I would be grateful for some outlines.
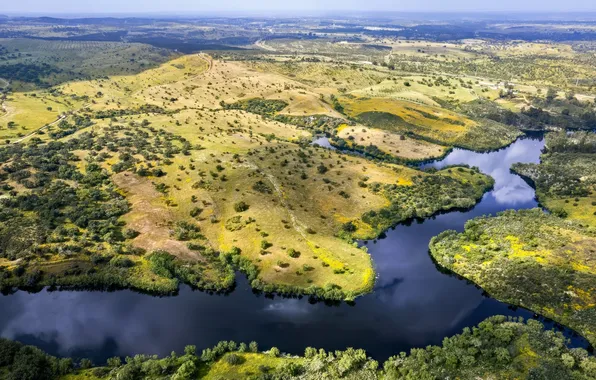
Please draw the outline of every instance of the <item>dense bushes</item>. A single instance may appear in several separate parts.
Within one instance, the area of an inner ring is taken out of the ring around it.
[[[530,181],[536,187],[538,198],[542,200],[550,197],[557,198],[584,197],[590,194],[596,184],[596,134],[589,132],[576,132],[570,135],[564,133],[549,133],[546,138],[546,153],[542,155],[540,164],[526,163],[518,163],[513,165],[511,169]]]
[[[249,208],[249,206],[246,202],[242,201],[241,201],[234,204],[234,210],[237,212],[243,212],[248,210]]]
[[[381,193],[390,200],[391,204],[377,211],[372,210],[363,214],[362,219],[365,223],[369,224],[377,234],[398,223],[411,218],[421,218],[430,216],[439,211],[455,208],[468,208],[474,205],[479,198],[494,184],[493,179],[482,174],[475,169],[460,169],[467,171],[471,178],[467,181],[453,176],[443,174],[427,175],[420,175],[413,177],[413,186],[403,186],[391,184],[382,185],[378,183],[369,184],[369,189],[374,192]]]
[[[502,316],[496,316],[487,319],[472,329],[466,328],[463,333],[444,340],[442,347],[430,347],[423,349],[413,349],[409,355],[403,353],[388,360],[384,366],[386,379],[402,378],[413,379],[445,379],[449,378],[474,379],[481,377],[493,378],[562,379],[590,379],[596,377],[596,359],[587,356],[587,352],[582,349],[568,349],[565,345],[566,340],[560,332],[544,331],[542,324],[534,320],[529,320],[524,324],[514,319],[510,320]]]
[[[49,85],[43,80],[52,75],[61,73],[63,70],[45,63],[37,64],[27,64],[22,62],[17,64],[6,64],[0,65],[0,78],[4,78],[10,81],[17,81],[35,84],[40,87],[45,87]]]
[[[322,134],[330,135],[334,132],[336,128],[343,124],[346,124],[346,120],[325,115],[315,115],[301,116],[280,114],[275,116],[274,120],[288,124],[291,124],[309,130],[313,135]]]
[[[252,98],[250,99],[239,101],[235,103],[228,104],[223,101],[219,102],[223,109],[230,110],[242,110],[260,115],[271,116],[287,107],[289,105],[285,101],[273,99]]]
[[[261,180],[255,182],[252,187],[253,189],[254,190],[264,194],[272,194],[273,191],[269,185]]]
[[[71,358],[60,359],[53,357],[34,347],[30,346],[25,346],[19,343],[0,338],[0,374],[4,380],[47,380],[54,379],[72,372],[73,368],[73,362]],[[3,374],[2,369],[6,369],[6,375]]]
[[[560,100],[550,101],[537,98],[533,100],[533,106],[525,108],[520,112],[514,112],[508,109],[501,107],[495,102],[483,100],[478,100],[461,105],[465,113],[473,117],[486,118],[504,124],[514,126],[522,130],[541,131],[554,127],[566,129],[592,129],[596,128],[596,115],[588,103],[581,104],[576,100]],[[562,109],[567,112],[552,112],[556,109]],[[572,112],[568,112],[571,108]]]

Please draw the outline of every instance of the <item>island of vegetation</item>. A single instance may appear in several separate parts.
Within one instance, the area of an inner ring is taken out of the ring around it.
[[[382,365],[367,356],[365,350],[349,348],[344,351],[328,351],[308,347],[302,356],[282,354],[276,346],[262,352],[256,342],[244,343],[224,341],[199,353],[195,346],[187,346],[182,354],[173,353],[165,358],[140,354],[123,360],[118,357],[110,358],[105,365],[96,366],[88,359],[78,360],[53,357],[34,347],[0,339],[0,375],[8,380],[42,380],[117,379],[121,380],[156,379],[188,380],[193,379],[225,380],[328,379],[372,379],[387,380],[442,379],[455,378],[464,380],[487,379],[555,379],[588,380],[596,377],[596,359],[581,348],[569,348],[565,337],[559,332],[545,330],[539,321],[495,316],[482,321],[477,327],[464,329],[461,334],[445,338],[443,345],[411,350],[409,354],[404,352],[390,358]]]

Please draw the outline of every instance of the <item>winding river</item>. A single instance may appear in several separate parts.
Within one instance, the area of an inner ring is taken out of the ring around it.
[[[465,326],[473,326],[489,316],[499,314],[532,318],[532,312],[510,307],[484,295],[481,290],[463,280],[440,272],[435,266],[427,251],[431,237],[447,229],[462,230],[466,221],[479,215],[492,214],[503,210],[537,207],[533,190],[521,178],[509,172],[511,164],[517,162],[537,162],[544,143],[541,137],[526,137],[499,151],[479,154],[457,148],[441,161],[425,165],[437,167],[461,163],[476,166],[496,180],[495,187],[471,210],[446,213],[426,220],[398,226],[387,232],[385,238],[367,243],[374,260],[379,277],[373,293],[357,299],[356,303],[331,306],[322,303],[310,304],[307,298],[296,299],[272,298],[253,294],[244,278],[239,277],[236,289],[229,295],[213,295],[183,287],[177,297],[157,298],[128,291],[108,292],[42,292],[34,294],[22,292],[0,297],[0,335],[38,346],[53,354],[63,356],[88,357],[99,363],[112,356],[122,356],[140,353],[165,355],[174,350],[180,352],[186,344],[194,344],[201,348],[209,347],[221,340],[257,341],[262,349],[275,346],[288,353],[302,353],[307,346],[329,349],[364,348],[375,359],[384,360],[391,355],[417,347],[440,343],[444,337],[459,333]],[[575,346],[588,346],[584,340],[565,330]]]

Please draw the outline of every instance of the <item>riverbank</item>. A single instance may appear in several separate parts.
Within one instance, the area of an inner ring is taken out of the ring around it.
[[[256,341],[265,346],[276,346],[286,353],[301,354],[307,345],[338,351],[352,346],[363,348],[376,360],[384,360],[398,352],[441,343],[444,337],[460,333],[464,328],[473,326],[492,315],[533,318],[533,313],[487,298],[480,289],[456,278],[439,272],[428,253],[428,241],[446,229],[462,230],[466,221],[475,217],[514,208],[521,209],[537,207],[533,189],[508,169],[513,162],[537,162],[544,143],[538,137],[519,140],[507,149],[489,153],[478,153],[456,149],[444,160],[428,165],[424,169],[462,164],[475,166],[495,179],[494,187],[471,209],[442,213],[423,220],[414,220],[391,228],[376,240],[367,241],[365,245],[374,262],[377,275],[373,292],[348,303],[318,302],[308,297],[281,297],[255,293],[244,276],[238,276],[235,291],[225,295],[212,295],[208,292],[193,291],[184,285],[176,297],[151,297],[126,290],[115,292],[19,292],[0,298],[4,319],[0,320],[0,335],[48,348],[52,354],[92,358],[97,363],[115,355],[124,356],[144,352],[166,355],[173,350],[181,351],[186,344],[212,346],[221,340]],[[574,346],[587,346],[586,342],[574,336],[572,331],[565,330],[565,335],[572,340]]]
[[[215,346],[198,352],[196,346],[186,346],[182,355],[173,352],[167,357],[160,359],[156,356],[138,355],[123,362],[119,357],[110,358],[107,363],[96,366],[89,360],[56,359],[35,348],[0,339],[0,374],[7,374],[9,379],[20,379],[32,375],[38,378],[71,380],[80,379],[147,378],[155,376],[170,376],[174,379],[184,378],[217,379],[244,379],[256,376],[278,379],[300,378],[305,379],[329,378],[392,379],[405,377],[420,378],[449,378],[472,379],[480,375],[497,378],[525,378],[534,373],[556,373],[563,378],[588,379],[596,376],[596,359],[581,349],[570,350],[565,344],[563,335],[556,332],[546,332],[543,325],[534,320],[524,321],[495,315],[472,329],[466,329],[463,333],[445,339],[442,347],[430,347],[414,350],[409,355],[403,352],[390,358],[382,364],[368,357],[364,350],[350,348],[344,351],[327,352],[307,346],[302,356],[285,355],[276,346],[266,350],[260,350],[257,342],[239,343],[232,341],[222,341]]]

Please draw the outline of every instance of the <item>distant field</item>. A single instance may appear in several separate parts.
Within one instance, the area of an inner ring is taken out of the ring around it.
[[[0,53],[0,70],[2,65],[39,65],[46,64],[59,71],[48,76],[41,76],[41,81],[48,85],[53,85],[76,79],[84,79],[137,73],[165,62],[173,56],[169,51],[152,47],[148,45],[117,42],[83,41],[59,41],[32,39],[0,39]],[[35,89],[37,85],[26,79],[17,77],[11,80],[13,90],[30,90]]]
[[[299,62],[284,61],[274,63],[268,62],[246,63],[260,72],[272,72],[281,74],[304,84],[327,92],[331,91],[335,92],[339,88],[350,90],[358,89],[363,87],[377,84],[381,81],[389,76],[389,74],[355,64],[341,63],[336,64],[320,62],[316,63],[306,62]]]
[[[462,115],[444,109],[422,105],[415,103],[385,98],[358,98],[345,96],[340,98],[340,102],[344,107],[346,114],[371,127],[378,128],[393,132],[409,133],[432,142],[453,146],[461,146],[476,150],[481,150],[499,147],[510,143],[520,134],[512,128],[494,123],[474,121]]]
[[[352,42],[347,40],[343,40],[321,38],[303,39],[298,40],[297,39],[273,39],[261,40],[258,46],[267,50],[282,53],[291,53],[296,52],[300,53],[307,52],[314,55],[330,56],[337,59],[341,57],[343,59],[368,61],[379,60],[391,52],[391,47],[385,45],[361,42]]]

